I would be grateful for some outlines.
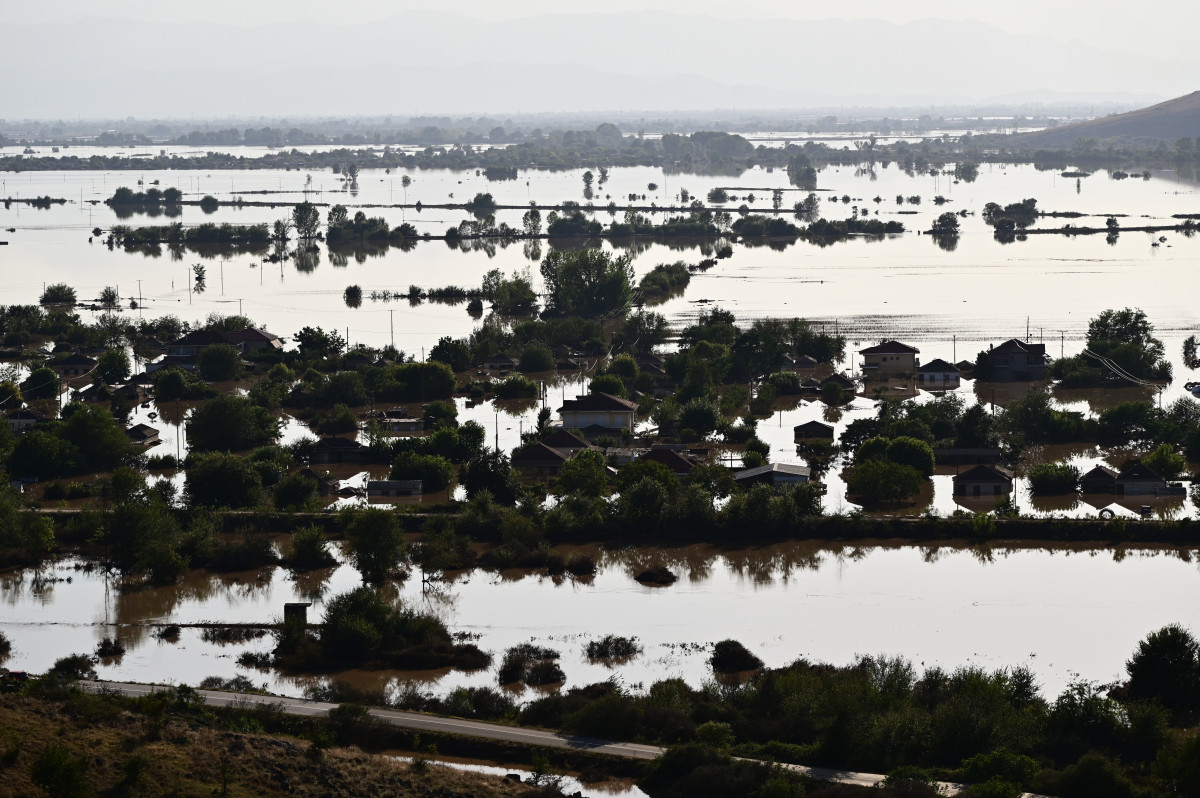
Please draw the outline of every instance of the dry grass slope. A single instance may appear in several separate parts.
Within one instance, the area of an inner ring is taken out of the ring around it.
[[[1013,139],[1012,146],[1056,148],[1071,146],[1078,138],[1094,137],[1100,139],[1126,137],[1160,139],[1172,142],[1182,137],[1195,137],[1200,135],[1200,90],[1156,105],[1126,113],[1017,136]]]

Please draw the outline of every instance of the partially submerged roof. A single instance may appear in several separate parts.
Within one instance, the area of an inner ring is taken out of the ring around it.
[[[918,368],[918,372],[928,373],[935,372],[946,372],[959,373],[960,369],[956,366],[940,358],[937,358]]]
[[[511,459],[512,465],[532,465],[549,463],[554,464],[562,464],[569,459],[568,455],[541,442],[538,442],[523,448],[514,454]]]
[[[953,481],[979,482],[1012,483],[1013,479],[1013,471],[994,465],[981,464],[973,467],[953,477]]]
[[[994,354],[1010,354],[1018,352],[1022,352],[1037,356],[1045,356],[1045,344],[1035,344],[1014,339],[1009,339],[989,350]]]
[[[601,392],[593,392],[585,396],[580,396],[573,400],[566,400],[559,409],[560,413],[564,411],[572,412],[587,411],[609,411],[622,412],[636,411],[638,407],[637,403]]]
[[[782,474],[792,476],[798,476],[807,478],[811,477],[811,468],[794,464],[780,463],[772,463],[761,466],[737,471],[734,476],[736,480],[750,479],[767,474]]]
[[[871,354],[919,354],[920,350],[895,340],[889,340],[877,345],[861,350],[860,354],[866,355]]]
[[[582,438],[561,427],[556,427],[543,435],[541,442],[554,449],[585,449],[590,447],[589,442]]]

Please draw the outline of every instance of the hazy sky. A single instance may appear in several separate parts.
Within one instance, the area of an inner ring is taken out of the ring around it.
[[[1011,32],[1045,34],[1064,41],[1077,40],[1107,49],[1167,57],[1188,56],[1194,51],[1194,32],[1200,22],[1200,3],[1177,0],[1006,0],[1002,2],[971,0],[856,0],[852,2],[812,2],[808,0],[643,0],[609,0],[597,5],[548,0],[457,0],[451,4],[435,4],[413,0],[273,0],[207,0],[201,3],[163,2],[159,0],[57,0],[53,2],[9,4],[4,13],[6,22],[61,22],[93,17],[130,17],[150,21],[186,22],[199,20],[229,24],[262,25],[285,18],[306,18],[326,22],[362,22],[383,18],[402,11],[434,9],[484,18],[511,18],[531,15],[636,10],[649,8],[724,17],[815,19],[834,17],[849,19],[877,18],[899,23],[928,18],[981,21]]]

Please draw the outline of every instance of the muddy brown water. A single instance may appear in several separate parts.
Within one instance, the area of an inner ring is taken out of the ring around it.
[[[432,612],[494,654],[529,640],[560,651],[568,687],[614,678],[633,690],[667,677],[682,677],[696,687],[712,677],[707,661],[713,641],[737,638],[772,667],[800,658],[846,664],[859,654],[900,654],[920,667],[974,665],[991,668],[1028,664],[1051,696],[1076,677],[1106,683],[1121,677],[1124,661],[1145,634],[1173,621],[1200,628],[1200,576],[1196,549],[1018,545],[984,548],[877,541],[851,546],[799,542],[724,551],[707,546],[596,551],[600,572],[585,581],[520,571],[462,573],[423,589],[418,577],[384,588],[400,604]],[[280,567],[223,576],[194,571],[178,585],[130,591],[69,559],[41,570],[8,573],[0,581],[0,627],[14,644],[8,667],[40,672],[67,654],[91,651],[102,637],[117,634],[129,648],[122,658],[99,665],[103,678],[198,683],[203,677],[244,675],[274,691],[296,696],[323,679],[238,668],[236,658],[242,651],[269,651],[271,637],[220,646],[202,642],[197,623],[266,623],[280,619],[284,602],[311,601],[310,620],[319,621],[325,600],[360,583],[348,565],[296,578]],[[441,693],[458,686],[496,686],[495,666],[482,671],[352,671],[332,676],[365,689],[392,691],[411,680],[423,690]],[[636,636],[644,652],[616,668],[585,661],[586,642],[610,634]],[[663,564],[681,577],[670,587],[646,587],[633,579],[645,566]],[[185,624],[177,643],[158,640],[153,624]],[[538,694],[527,690],[515,696],[524,701]]]

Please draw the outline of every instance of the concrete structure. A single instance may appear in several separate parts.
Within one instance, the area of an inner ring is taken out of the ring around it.
[[[546,445],[572,457],[576,452],[592,447],[588,441],[561,427],[556,427],[543,434],[541,441]]]
[[[1141,463],[1133,462],[1125,465],[1116,476],[1114,486],[1116,495],[1158,495],[1166,493],[1167,483],[1158,473]]]
[[[957,367],[942,359],[939,358],[917,368],[917,382],[919,387],[932,391],[951,390],[959,388],[961,373]]]
[[[539,442],[522,448],[511,457],[511,466],[523,475],[528,477],[549,478],[558,476],[570,456],[543,443]]]
[[[917,357],[920,350],[897,341],[890,340],[860,351],[864,359],[862,369],[867,379],[885,379],[893,377],[910,378],[915,374],[919,361]]]
[[[989,348],[988,357],[990,363],[991,373],[988,379],[995,382],[1018,381],[1038,381],[1046,379],[1047,357],[1044,344],[1034,344],[1014,339],[1010,339],[999,345]]]
[[[368,500],[386,500],[392,498],[419,496],[423,494],[423,482],[419,480],[368,480],[366,490]]]
[[[22,433],[42,421],[46,420],[46,416],[39,412],[28,408],[19,408],[9,412],[5,415],[5,419],[14,433]]]
[[[978,465],[953,477],[953,495],[964,497],[1004,496],[1011,493],[1013,484],[1013,471],[992,465]]]
[[[659,446],[655,445],[648,451],[636,458],[636,462],[656,462],[665,466],[677,477],[681,479],[686,477],[695,467],[696,463],[685,454],[686,447],[681,452],[679,448],[668,446]]]
[[[741,470],[735,473],[735,480],[741,485],[747,485],[761,482],[775,486],[808,483],[811,478],[811,468],[794,464],[771,463],[758,467]]]
[[[159,431],[153,427],[140,423],[126,431],[126,435],[134,444],[146,447],[152,446],[161,442]]]
[[[804,440],[822,439],[831,441],[834,437],[835,429],[832,425],[827,424],[814,420],[794,426],[794,439],[798,442]]]
[[[367,449],[357,441],[349,438],[330,437],[320,439],[313,448],[310,462],[314,464],[339,464],[344,463],[355,464],[365,462]]]
[[[1081,489],[1083,493],[1092,493],[1111,494],[1116,492],[1116,481],[1118,472],[1110,468],[1098,465],[1083,475],[1081,479]]]
[[[97,365],[97,360],[76,352],[64,358],[51,361],[46,365],[63,379],[85,376],[90,373]]]
[[[574,400],[567,400],[559,410],[563,427],[580,429],[590,436],[589,428],[600,428],[605,431],[633,430],[638,404],[604,393],[594,392],[585,396],[581,396]]]

